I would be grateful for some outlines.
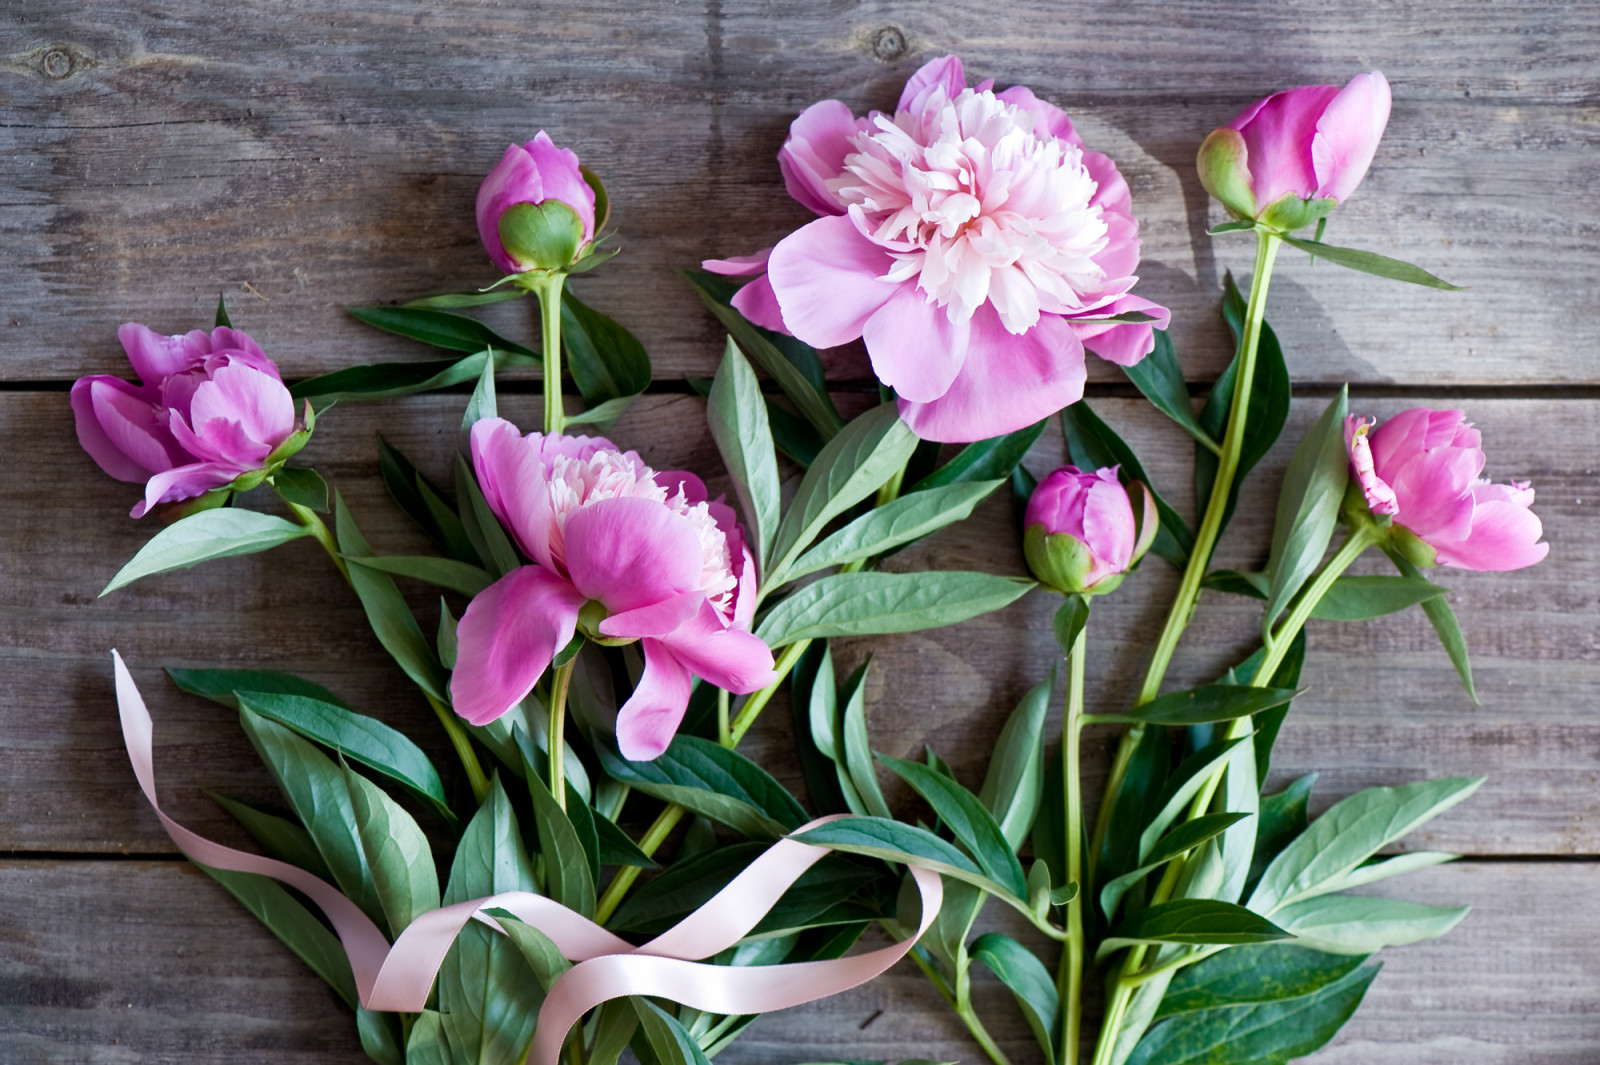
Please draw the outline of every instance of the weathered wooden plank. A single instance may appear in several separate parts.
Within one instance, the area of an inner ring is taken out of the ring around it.
[[[108,648],[122,649],[155,709],[163,802],[196,830],[227,835],[227,821],[200,792],[205,788],[271,795],[271,785],[227,712],[175,692],[157,672],[160,665],[249,665],[302,671],[410,732],[448,766],[450,757],[427,710],[378,649],[354,601],[310,542],[145,581],[98,601],[94,593],[155,528],[123,517],[137,491],[106,480],[78,450],[60,394],[0,395],[0,452],[27,456],[35,475],[14,483],[9,507],[0,510],[0,571],[11,575],[9,608],[0,614],[0,665],[11,682],[0,691],[0,850],[154,852],[170,849],[128,774],[110,694]],[[1589,531],[1598,491],[1591,457],[1600,449],[1600,413],[1592,401],[1482,400],[1469,408],[1487,436],[1493,478],[1528,477],[1536,484],[1553,555],[1534,569],[1512,574],[1444,574],[1475,655],[1482,706],[1467,701],[1420,613],[1355,626],[1315,622],[1304,696],[1279,741],[1278,775],[1322,771],[1319,797],[1328,802],[1360,787],[1435,775],[1488,773],[1491,781],[1472,802],[1417,836],[1412,845],[1487,854],[1600,853],[1596,779],[1600,721],[1595,717],[1597,546]],[[846,663],[872,649],[877,666],[868,687],[873,744],[889,753],[914,756],[931,743],[969,780],[978,780],[997,724],[1056,654],[1048,626],[1054,603],[1037,594],[1009,610],[953,629],[840,644]],[[375,426],[442,478],[463,397],[426,397],[380,408],[343,405],[328,415],[304,456],[345,492],[372,541],[400,554],[422,546],[384,495],[375,473]],[[1095,603],[1090,703],[1108,713],[1127,704],[1175,580],[1171,569],[1153,557],[1117,594]],[[659,467],[719,468],[697,398],[657,395],[639,403],[613,434]],[[1022,569],[1010,506],[995,499],[969,522],[895,558],[898,567]],[[1175,685],[1206,679],[1249,651],[1257,613],[1246,600],[1207,596],[1173,671]],[[1187,439],[1139,401],[1107,400],[1095,405],[1139,449],[1153,478],[1181,510],[1189,508]],[[1282,446],[1247,490],[1223,562],[1253,569],[1264,559],[1272,494],[1288,448]],[[774,708],[751,737],[752,752],[798,788],[786,713]],[[1060,438],[1052,431],[1028,460],[1040,473],[1062,460]],[[537,397],[509,396],[502,408],[528,425],[536,415]],[[1322,401],[1298,402],[1289,438],[1303,430]],[[1391,414],[1401,401],[1363,402],[1356,408]],[[416,599],[432,617],[434,598],[419,588]],[[1108,730],[1099,730],[1088,745],[1098,755]],[[1102,763],[1091,757],[1091,791]]]
[[[350,1013],[330,990],[205,876],[184,863],[129,861],[11,861],[0,863],[0,1057],[9,1062],[109,1065],[220,1061],[328,1063],[362,1061]],[[1331,1065],[1587,1065],[1600,1055],[1600,970],[1594,962],[1596,866],[1584,864],[1460,864],[1385,883],[1385,895],[1475,907],[1468,919],[1445,939],[1381,953],[1384,970],[1335,1046],[1313,1060]],[[722,1057],[730,1063],[885,1059],[982,1060],[956,1020],[913,967],[903,964],[875,982],[835,998],[767,1016],[754,1024]],[[1001,1046],[1019,1065],[1040,1060],[1037,1049],[1002,987],[979,971],[974,1000]]]
[[[641,334],[661,375],[708,374],[722,345],[711,320],[669,271],[709,256],[757,249],[806,218],[783,194],[773,158],[790,116],[812,101],[834,95],[858,109],[893,106],[899,85],[922,57],[957,49],[975,75],[1026,83],[1071,111],[1091,144],[1117,158],[1133,187],[1145,239],[1144,292],[1175,308],[1175,336],[1196,378],[1213,377],[1230,348],[1213,312],[1222,268],[1248,269],[1247,241],[1204,237],[1212,211],[1192,172],[1197,142],[1249,100],[1277,88],[1382,67],[1396,84],[1395,117],[1365,185],[1336,218],[1328,238],[1416,260],[1475,291],[1449,297],[1285,258],[1272,305],[1298,380],[1456,384],[1594,383],[1589,351],[1600,338],[1600,199],[1589,177],[1596,142],[1594,66],[1600,15],[1591,5],[1347,5],[1186,3],[1162,6],[1160,29],[1109,3],[951,3],[911,9],[883,2],[788,7],[730,0],[705,6],[545,3],[535,11],[491,5],[338,4],[316,14],[277,0],[230,5],[110,3],[77,10],[30,0],[0,13],[0,83],[8,113],[0,132],[0,228],[12,250],[0,272],[9,300],[0,358],[7,379],[57,379],[122,369],[113,326],[127,318],[175,332],[207,321],[219,288],[292,376],[424,351],[357,326],[338,309],[489,282],[471,218],[475,185],[506,144],[541,127],[580,149],[608,181],[627,251],[581,284],[586,295]],[[527,329],[521,306],[489,313],[508,329]],[[1118,380],[1118,370],[1096,364],[1097,380]]]

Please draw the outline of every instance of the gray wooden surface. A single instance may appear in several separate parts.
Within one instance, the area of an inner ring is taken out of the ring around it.
[[[218,291],[292,378],[355,362],[422,356],[424,349],[359,328],[339,308],[482,284],[491,278],[470,214],[477,181],[506,145],[542,127],[577,148],[608,182],[626,251],[579,290],[646,340],[662,383],[613,434],[655,463],[716,470],[699,403],[671,379],[711,372],[720,338],[672,269],[767,244],[805,217],[785,199],[773,159],[790,116],[816,98],[886,108],[922,57],[957,50],[975,76],[1022,83],[1067,108],[1092,146],[1111,153],[1130,179],[1145,238],[1144,292],[1174,307],[1174,338],[1192,381],[1210,380],[1229,353],[1215,309],[1222,270],[1248,270],[1243,244],[1203,236],[1215,216],[1193,174],[1194,145],[1247,101],[1275,88],[1382,68],[1395,86],[1394,117],[1365,185],[1337,215],[1327,239],[1412,259],[1472,289],[1453,296],[1400,286],[1284,256],[1269,311],[1302,386],[1288,437],[1310,422],[1329,385],[1351,380],[1354,408],[1384,415],[1417,403],[1461,405],[1485,432],[1494,479],[1532,478],[1553,553],[1539,568],[1506,575],[1447,574],[1477,666],[1481,706],[1467,701],[1420,615],[1361,625],[1313,624],[1307,687],[1278,745],[1276,777],[1320,770],[1319,805],[1368,785],[1465,772],[1490,776],[1480,793],[1404,845],[1462,852],[1465,860],[1391,885],[1397,895],[1476,907],[1446,940],[1390,952],[1363,1009],[1321,1061],[1369,1065],[1600,1063],[1600,712],[1600,546],[1593,530],[1600,485],[1600,195],[1593,179],[1600,126],[1600,8],[1593,4],[1023,3],[616,4],[198,3],[64,5],[18,0],[0,9],[0,292],[0,454],[10,455],[0,545],[0,1063],[354,1062],[363,1060],[343,1005],[215,886],[176,858],[128,772],[110,691],[109,647],[125,654],[153,706],[163,802],[189,826],[240,843],[203,791],[267,796],[272,787],[229,715],[173,691],[159,666],[253,664],[301,671],[440,749],[428,712],[389,666],[352,601],[310,543],[143,583],[100,601],[96,591],[153,529],[124,517],[135,489],[107,481],[75,445],[64,389],[80,373],[124,371],[114,326],[130,318],[172,332],[207,324]],[[952,630],[842,645],[844,658],[876,653],[870,725],[876,747],[901,755],[932,743],[971,782],[998,722],[1049,661],[1048,603],[1033,600]],[[767,1065],[846,1058],[978,1059],[980,1054],[910,968],[854,993],[759,1021],[722,1059]],[[441,473],[464,398],[443,396],[333,412],[305,455],[347,495],[373,542],[394,553],[421,546],[375,480],[375,427]],[[1091,701],[1109,710],[1125,704],[1174,576],[1155,559],[1096,610]],[[1133,444],[1173,503],[1188,508],[1188,442],[1097,367],[1092,402]],[[898,557],[897,564],[1020,568],[1009,511],[992,501],[969,523]],[[1173,672],[1175,682],[1205,678],[1247,649],[1256,613],[1244,602],[1208,595]],[[1255,566],[1263,559],[1281,447],[1246,494],[1222,561]],[[784,714],[775,709],[750,737],[751,751],[797,787]],[[1032,1061],[1027,1031],[992,983],[979,990],[1007,1050]],[[1062,459],[1053,431],[1028,460],[1040,472]],[[521,307],[489,315],[506,332],[527,330]],[[504,406],[532,425],[537,397],[522,394]],[[1103,772],[1104,735],[1090,735],[1091,782]],[[860,377],[860,354],[832,357],[840,377]]]

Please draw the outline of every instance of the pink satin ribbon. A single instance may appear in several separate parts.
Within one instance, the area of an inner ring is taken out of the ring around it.
[[[750,932],[800,876],[830,851],[789,839],[778,841],[700,908],[651,942],[636,947],[553,900],[528,892],[508,892],[440,908],[417,917],[391,946],[376,924],[336,888],[296,866],[216,844],[184,828],[162,812],[156,797],[152,753],[152,722],[144,702],[120,655],[113,650],[119,709],[127,750],[141,788],[174,844],[193,861],[216,868],[268,876],[302,892],[326,914],[347,952],[362,1005],[378,1011],[421,1012],[449,947],[470,919],[500,928],[486,909],[502,908],[547,935],[574,965],[551,986],[538,1016],[530,1061],[535,1065],[557,1065],[566,1033],[586,1012],[608,1000],[628,996],[658,997],[723,1016],[756,1014],[806,1003],[856,987],[887,971],[929,929],[943,901],[939,874],[919,866],[908,867],[921,895],[921,919],[916,934],[900,943],[846,958],[755,967],[721,966],[698,961],[731,947]],[[835,818],[814,821],[799,831]]]

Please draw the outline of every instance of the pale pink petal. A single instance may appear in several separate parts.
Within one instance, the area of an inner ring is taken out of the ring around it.
[[[646,666],[633,693],[619,711],[616,728],[620,753],[631,762],[653,760],[666,750],[683,718],[690,695],[692,677],[670,650],[655,639],[641,640]]]
[[[744,545],[741,538],[739,548],[734,554],[738,584],[736,588],[733,615],[731,620],[733,627],[747,630],[751,628],[757,604],[758,581],[755,559],[748,547]]]
[[[1312,147],[1314,169],[1319,185],[1317,194],[1343,202],[1354,190],[1366,174],[1389,119],[1391,103],[1390,88],[1382,73],[1375,72],[1356,76],[1336,95],[1318,120]]]
[[[524,553],[545,567],[553,567],[550,545],[550,530],[554,519],[550,504],[546,466],[541,457],[539,441],[522,435],[515,425],[502,418],[478,420],[471,430],[471,450],[478,483],[493,513],[511,532]]]
[[[1390,466],[1398,460],[1409,458],[1420,450],[1449,443],[1456,429],[1465,419],[1464,412],[1456,410],[1435,410],[1428,408],[1411,408],[1385,420],[1370,433],[1371,448],[1375,467],[1382,476],[1388,477]]]
[[[1549,544],[1538,542],[1542,532],[1542,524],[1536,515],[1520,503],[1486,494],[1474,514],[1470,535],[1462,541],[1435,543],[1438,564],[1480,571],[1501,571],[1518,569],[1537,563],[1548,554]]]
[[[919,111],[928,98],[936,88],[942,87],[947,98],[954,98],[967,87],[962,61],[956,55],[947,55],[927,62],[908,79],[896,106],[897,111]]]
[[[1128,184],[1111,158],[1099,152],[1085,151],[1082,157],[1084,166],[1096,183],[1096,189],[1090,205],[1099,206],[1105,211],[1131,217],[1131,194]]]
[[[1097,563],[1085,583],[1093,583],[1105,576],[1126,570],[1132,558],[1136,535],[1136,521],[1126,492],[1119,483],[1114,469],[1099,471],[1085,494],[1083,515],[1084,541],[1089,547]]]
[[[751,276],[764,274],[771,251],[770,247],[753,254],[741,256],[733,256],[723,259],[706,259],[701,262],[702,269],[712,273],[728,276]]]
[[[566,520],[564,532],[567,569],[573,584],[586,598],[601,602],[612,613],[623,613],[671,599],[699,589],[703,555],[699,540],[689,520],[656,501],[631,496],[600,500],[571,513]]]
[[[1101,292],[1120,295],[1133,285],[1136,278],[1132,276],[1138,265],[1141,247],[1137,221],[1128,215],[1107,212],[1103,217],[1107,230],[1105,247],[1092,258],[1105,273],[1105,280],[1101,285]]]
[[[1001,435],[1033,424],[1081,398],[1086,377],[1082,345],[1065,319],[1045,314],[1034,328],[1019,337],[1007,332],[993,309],[985,305],[973,317],[966,361],[949,390],[938,399],[927,403],[900,402],[901,417],[920,438],[943,442],[966,443]]]
[[[179,413],[173,410],[169,415],[169,429],[179,444],[194,457],[205,461],[220,463],[241,470],[259,467],[270,450],[268,446],[252,440],[238,422],[217,418],[199,423],[198,429],[192,429]]]
[[[281,380],[277,366],[264,353],[258,344],[245,331],[225,326],[214,328],[210,336],[210,350],[214,353],[229,353],[233,358]]]
[[[218,462],[199,462],[155,473],[146,483],[145,498],[132,508],[130,516],[140,518],[158,505],[197,497],[212,489],[221,487],[231,482],[244,471],[237,466]]]
[[[1477,449],[1439,448],[1416,453],[1411,459],[1394,464],[1383,476],[1394,492],[1398,505],[1397,520],[1426,540],[1458,540],[1466,537],[1471,526],[1473,510],[1471,489],[1483,469],[1484,455]]]
[[[1081,324],[1067,318],[1087,350],[1104,360],[1123,366],[1134,365],[1151,352],[1154,346],[1153,329],[1167,329],[1170,325],[1170,310],[1151,301],[1134,295],[1126,295],[1089,313],[1088,317],[1109,317],[1134,312],[1144,313],[1156,318],[1155,322],[1120,324],[1093,323]]]
[[[450,687],[455,712],[472,724],[481,725],[500,717],[529,694],[557,652],[571,640],[584,597],[552,571],[538,565],[519,567],[471,600],[457,627],[458,653]]]
[[[862,334],[877,378],[907,401],[925,402],[939,398],[948,390],[965,360],[970,322],[951,323],[945,310],[932,304],[914,284],[907,284],[867,320]]]
[[[816,348],[835,347],[860,338],[867,319],[897,293],[901,285],[880,280],[894,264],[887,252],[861,234],[848,216],[815,219],[774,246],[768,274],[785,322],[796,337]]]
[[[1055,137],[1081,149],[1083,143],[1066,112],[1053,104],[1040,99],[1026,86],[1016,85],[996,94],[997,98],[1031,113],[1036,117],[1035,135]]]
[[[855,150],[854,138],[865,122],[853,116],[848,106],[837,100],[824,100],[809,107],[792,122],[789,135],[778,155],[779,165],[789,196],[818,215],[840,215],[846,207],[825,184],[843,171],[845,157]]]
[[[659,642],[670,648],[675,658],[695,674],[720,687],[736,693],[749,693],[776,681],[772,652],[764,641],[747,631],[726,627],[714,609],[707,602],[695,616],[674,631],[662,637]]]
[[[1249,119],[1241,124],[1237,119],[1232,126],[1240,132],[1245,142],[1253,190],[1262,209],[1289,192],[1306,199],[1314,196],[1319,185],[1313,165],[1311,146],[1318,120],[1338,91],[1334,86],[1305,86],[1278,93],[1265,100]]]
[[[98,376],[79,379],[72,388],[71,402],[80,444],[106,473],[122,481],[141,482],[154,473],[188,461],[163,427],[149,389],[140,389],[116,378]]]
[[[740,288],[731,301],[733,308],[754,324],[785,335],[792,335],[783,318],[782,311],[768,275],[762,274]]]

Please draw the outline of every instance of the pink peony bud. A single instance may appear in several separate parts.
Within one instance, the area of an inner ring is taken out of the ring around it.
[[[1390,88],[1382,73],[1376,72],[1355,76],[1342,90],[1330,85],[1300,87],[1280,92],[1250,105],[1226,127],[1214,131],[1203,143],[1196,162],[1206,190],[1240,219],[1258,219],[1278,230],[1293,231],[1319,219],[1350,196],[1366,173],[1390,116]]]
[[[245,332],[225,327],[175,336],[161,336],[142,325],[127,322],[117,333],[140,380],[139,386],[110,376],[87,376],[76,381],[70,394],[80,443],[103,470],[119,480],[146,483],[145,497],[130,513],[137,519],[157,505],[193,499],[219,487],[250,487],[273,462],[280,462],[297,442],[294,403],[275,366]]]
[[[491,259],[505,275],[535,270],[559,270],[571,265],[594,240],[596,194],[581,172],[578,157],[570,149],[558,148],[542,130],[526,145],[511,145],[480,186],[476,206],[479,235]]]
[[[693,675],[738,694],[751,692],[775,680],[771,650],[750,631],[756,604],[755,565],[733,512],[719,500],[708,500],[703,484],[690,473],[655,471],[600,437],[522,434],[509,421],[488,418],[475,424],[471,436],[474,467],[489,506],[533,563],[516,569],[473,599],[458,624],[458,657],[450,686],[456,712],[475,725],[494,720],[525,698],[576,630],[605,644],[640,642],[646,667],[635,690],[620,711],[616,727],[621,754],[632,760],[653,759],[666,749],[686,711]]]
[[[1159,528],[1152,495],[1142,484],[1133,495],[1121,484],[1116,467],[1087,472],[1066,465],[1039,481],[1025,511],[1024,551],[1031,569],[1044,584],[1066,594],[1098,595],[1110,592],[1120,584],[1124,574],[1144,555]]]
[[[1464,412],[1414,408],[1397,415],[1373,430],[1373,421],[1350,416],[1345,425],[1354,478],[1371,514],[1390,517],[1392,543],[1418,565],[1440,565],[1482,571],[1519,569],[1543,560],[1550,545],[1539,542],[1543,526],[1530,508],[1535,494],[1525,481],[1501,485],[1478,479],[1486,461],[1479,432],[1464,420]]]

